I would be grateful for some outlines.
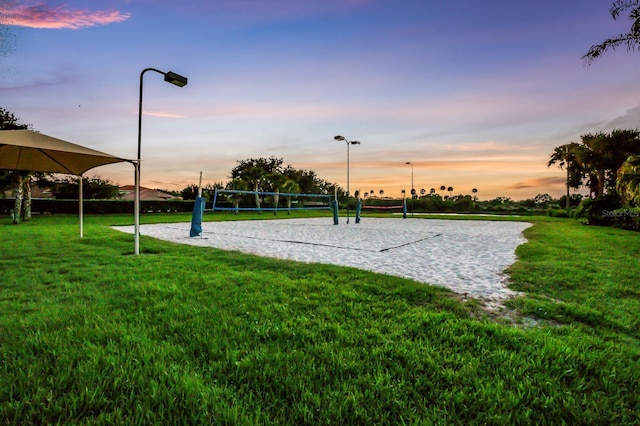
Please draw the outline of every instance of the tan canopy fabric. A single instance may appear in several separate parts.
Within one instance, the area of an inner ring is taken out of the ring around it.
[[[46,135],[28,130],[1,130],[0,135],[0,169],[69,174],[80,176],[92,168],[108,164],[130,161]]]

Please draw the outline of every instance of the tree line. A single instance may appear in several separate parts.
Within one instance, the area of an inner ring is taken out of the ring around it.
[[[604,222],[608,212],[623,208],[632,208],[640,206],[640,132],[636,130],[625,130],[617,129],[609,133],[601,132],[583,134],[579,142],[573,141],[569,143],[556,147],[550,156],[548,166],[556,165],[562,169],[566,170],[566,187],[568,196],[570,189],[588,188],[590,197],[580,206],[591,222]]]

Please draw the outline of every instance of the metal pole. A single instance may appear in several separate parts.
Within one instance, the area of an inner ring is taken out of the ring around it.
[[[567,172],[567,180],[566,184],[567,186],[566,201],[566,205],[567,215],[570,215],[570,194],[569,181],[570,177],[569,170],[569,150],[568,146],[565,146],[565,165]]]
[[[412,217],[415,209],[415,198],[414,179],[414,170],[413,163],[411,163],[411,184],[412,208]]]
[[[141,142],[142,120],[143,85],[143,79],[144,73],[151,69],[147,68],[142,71],[140,75],[139,86],[139,106],[137,148],[137,161],[135,167],[135,178],[134,201],[134,254],[139,256],[139,242],[140,234],[139,236],[140,224],[140,178],[141,174],[140,170],[141,164]]]
[[[347,141],[347,190],[347,197],[346,195],[347,203],[347,218],[346,223],[349,224],[349,197],[350,193],[349,180],[349,147],[350,143],[351,142]]]
[[[411,165],[411,179],[412,197],[415,193],[414,184],[414,168],[412,162]]]
[[[134,254],[139,255],[139,238],[140,234],[139,230],[140,226],[140,186],[141,174],[140,170],[141,164],[141,143],[142,121],[143,84],[143,76],[148,71],[153,71],[162,75],[165,76],[165,81],[181,87],[187,84],[187,80],[186,78],[171,72],[166,73],[160,70],[153,68],[146,68],[140,73],[139,92],[139,106],[137,152],[137,160],[135,174],[134,205]]]
[[[81,174],[79,177],[79,206],[80,228],[80,238],[83,238],[83,218],[84,214],[83,205],[83,177]]]
[[[140,164],[138,160],[134,164],[135,170],[135,174],[134,181],[135,179],[134,202],[134,219],[135,223],[134,230],[134,254],[139,256],[139,239],[140,217]]]

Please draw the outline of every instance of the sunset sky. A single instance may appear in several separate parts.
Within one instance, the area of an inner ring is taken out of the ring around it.
[[[136,158],[140,72],[148,66],[188,76],[189,84],[182,88],[165,83],[161,74],[147,72],[144,78],[142,149],[142,186],[177,190],[196,183],[201,170],[204,183],[225,182],[239,159],[276,156],[292,167],[315,170],[320,178],[346,186],[346,143],[333,140],[336,134],[362,143],[350,149],[350,189],[373,190],[392,195],[411,188],[411,165],[417,190],[453,186],[455,194],[470,194],[475,187],[481,200],[505,195],[517,200],[548,192],[555,197],[563,195],[565,173],[557,167],[546,167],[552,149],[590,132],[640,127],[640,65],[638,53],[621,48],[586,66],[581,57],[592,45],[630,29],[626,15],[614,22],[609,13],[610,0],[461,0],[449,3],[442,0],[184,0],[174,3],[167,0],[24,1],[0,0],[0,105],[43,133],[125,158]],[[87,172],[121,185],[133,184],[133,166],[120,163]]]

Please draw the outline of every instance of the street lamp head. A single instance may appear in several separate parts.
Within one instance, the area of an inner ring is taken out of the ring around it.
[[[188,79],[185,77],[173,72],[169,71],[164,74],[164,80],[179,87],[183,87],[188,84]]]
[[[359,141],[350,141],[349,143],[353,145],[358,145],[362,143]]]
[[[338,135],[334,137],[334,139],[340,141],[344,141],[346,140],[344,136]]]
[[[412,163],[411,162],[407,162],[404,164],[408,165],[412,165]]]

